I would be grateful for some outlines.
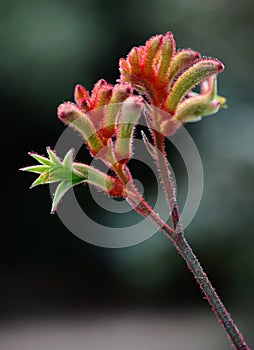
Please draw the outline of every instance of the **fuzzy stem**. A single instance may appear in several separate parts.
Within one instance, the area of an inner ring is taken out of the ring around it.
[[[172,176],[169,169],[168,164],[165,148],[164,136],[157,132],[153,130],[153,136],[155,145],[156,159],[157,166],[161,179],[164,190],[166,197],[170,210],[170,214],[172,222],[173,228],[178,230],[178,232],[183,233],[183,229],[180,221],[180,217],[178,204],[176,199],[174,182],[173,181]]]
[[[193,274],[195,278],[206,298],[208,302],[211,306],[213,312],[224,329],[233,345],[236,350],[250,350],[245,341],[244,338],[234,322],[231,316],[225,307],[223,303],[213,287],[197,258],[186,240],[182,234],[177,242],[173,242],[175,246],[187,264],[188,268]]]
[[[245,341],[241,333],[238,329],[230,315],[216,292],[198,260],[184,236],[184,232],[181,223],[180,226],[180,230],[178,230],[180,217],[172,180],[170,176],[169,169],[164,169],[167,164],[167,160],[162,161],[161,155],[166,158],[166,154],[164,148],[164,142],[161,141],[160,135],[156,135],[156,140],[161,142],[156,144],[160,147],[160,152],[157,153],[160,157],[158,161],[160,171],[163,181],[170,178],[169,182],[164,183],[164,187],[168,191],[167,195],[170,196],[170,204],[172,207],[171,211],[174,230],[166,223],[153,210],[139,193],[134,184],[130,173],[127,167],[115,167],[115,170],[121,180],[126,186],[127,199],[129,203],[137,212],[145,217],[147,217],[172,241],[175,247],[185,261],[189,269],[194,276],[200,288],[211,307],[213,312],[224,329],[233,345],[236,350],[250,350]]]
[[[159,230],[163,232],[173,243],[175,247],[185,261],[189,269],[192,273],[211,307],[213,312],[224,329],[233,345],[236,350],[250,350],[245,341],[241,333],[238,329],[229,313],[220,298],[216,292],[197,258],[183,235],[176,232],[163,221],[142,198],[137,198],[136,193],[128,192],[129,202],[138,213],[150,218],[151,221],[158,226]],[[137,203],[137,199],[139,199],[139,203]]]
[[[238,329],[230,315],[216,292],[207,276],[184,236],[184,231],[180,221],[180,215],[175,193],[175,188],[168,165],[165,149],[164,138],[161,134],[154,132],[154,138],[156,154],[156,161],[170,209],[172,222],[174,230],[175,230],[173,236],[170,229],[168,232],[168,226],[161,224],[162,230],[173,242],[173,244],[185,261],[189,269],[194,276],[200,288],[211,307],[213,312],[224,329],[233,345],[236,350],[249,350],[249,349],[241,333]]]
[[[122,164],[115,164],[113,168],[119,178],[126,187],[127,200],[134,210],[145,217],[148,217],[159,229],[161,231],[165,233],[173,236],[176,232],[162,220],[159,215],[154,212],[150,206],[141,195],[138,191],[134,184],[133,179],[129,170],[127,166]],[[164,226],[167,227],[167,233],[165,231]]]

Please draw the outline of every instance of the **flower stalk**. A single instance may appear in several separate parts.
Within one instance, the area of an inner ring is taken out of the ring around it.
[[[185,238],[183,228],[180,222],[180,216],[173,183],[169,170],[165,169],[166,163],[164,150],[161,137],[156,139],[158,146],[162,147],[158,153],[158,167],[160,167],[162,181],[166,181],[170,178],[170,182],[164,184],[164,187],[168,193],[172,209],[171,214],[173,229],[161,219],[159,215],[155,213],[134,187],[132,179],[129,179],[129,190],[126,191],[127,199],[131,206],[140,214],[150,219],[158,228],[162,232],[169,238],[186,263],[189,269],[194,276],[200,288],[211,307],[217,319],[227,333],[229,339],[236,350],[250,350],[244,339],[244,338],[220,298],[203,269],[198,259]]]

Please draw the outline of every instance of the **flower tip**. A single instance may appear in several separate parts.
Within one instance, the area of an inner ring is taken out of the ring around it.
[[[79,99],[78,100],[82,98],[83,98],[84,94],[84,90],[85,90],[83,86],[81,84],[77,84],[75,87],[74,93],[75,99]]]
[[[196,51],[193,51],[193,56],[194,60],[200,59],[201,57],[200,53]]]
[[[78,112],[77,114],[78,109],[77,106],[70,102],[66,102],[59,105],[57,111],[57,115],[60,120],[65,123],[69,123],[77,119],[78,117]]]
[[[164,34],[164,38],[168,37],[174,39],[174,34],[170,31],[169,31]]]
[[[221,96],[217,96],[217,100],[219,101],[220,105],[220,109],[226,109],[228,108],[227,104],[227,100],[226,98]]]
[[[80,94],[82,94],[82,98],[83,97],[83,93],[85,89],[81,84],[77,84],[75,87],[75,96],[77,92],[78,96]]]
[[[66,103],[62,103],[64,104],[60,104],[57,109],[57,115],[59,119],[63,121],[65,120],[66,112]]]
[[[77,84],[75,87],[74,94],[74,98],[77,104],[79,105],[81,100],[85,99],[89,101],[90,101],[90,98],[89,93],[81,84]]]
[[[225,68],[222,62],[221,61],[217,61],[218,65],[218,73],[222,73],[220,72],[224,71]]]
[[[108,84],[107,83],[105,79],[100,79],[97,83],[96,85],[101,86]]]

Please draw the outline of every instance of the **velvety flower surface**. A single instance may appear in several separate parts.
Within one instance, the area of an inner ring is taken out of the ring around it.
[[[202,57],[198,52],[188,49],[176,51],[176,46],[173,34],[169,32],[164,35],[157,35],[148,40],[144,46],[135,47],[131,49],[126,59],[121,58],[119,62],[121,75],[120,81],[129,83],[139,92],[144,95],[151,105],[171,115],[163,118],[160,117],[160,122],[164,122],[171,117],[174,117],[173,122],[185,122],[198,120],[203,116],[216,113],[218,109],[225,106],[225,99],[217,95],[216,84],[216,75],[224,70],[224,66],[219,60],[210,58]],[[192,89],[201,83],[200,94],[192,93]],[[164,129],[172,129],[172,126],[165,126]]]
[[[174,134],[183,123],[200,120],[204,116],[216,113],[220,107],[225,106],[225,99],[217,95],[217,76],[224,68],[223,64],[217,59],[203,57],[197,52],[191,49],[177,50],[173,34],[169,32],[164,35],[156,35],[151,38],[142,46],[132,48],[126,59],[120,58],[120,78],[117,83],[113,85],[102,79],[97,82],[90,93],[80,84],[76,85],[74,93],[74,102],[65,102],[59,105],[57,113],[59,119],[66,125],[71,127],[81,135],[92,156],[102,160],[113,173],[111,177],[88,165],[74,162],[73,152],[69,151],[62,162],[51,149],[47,149],[49,159],[33,153],[32,157],[39,161],[39,165],[24,168],[24,170],[40,174],[32,186],[54,182],[60,182],[53,205],[54,210],[65,192],[71,187],[80,183],[90,183],[112,196],[126,196],[126,186],[131,177],[127,164],[133,155],[133,141],[135,129],[143,111],[146,118],[148,128],[153,138],[154,144],[150,143],[144,133],[142,134],[145,145],[151,156],[156,160],[157,148],[166,157],[163,144],[164,136]],[[197,85],[201,85],[199,93],[192,91]]]

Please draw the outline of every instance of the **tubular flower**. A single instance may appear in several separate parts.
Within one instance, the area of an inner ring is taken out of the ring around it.
[[[137,91],[146,96],[149,102],[157,110],[153,114],[152,123],[161,128],[161,132],[172,133],[176,132],[176,125],[185,122],[198,120],[203,116],[215,113],[220,108],[225,107],[225,99],[217,95],[216,88],[216,75],[224,70],[224,66],[218,59],[202,58],[199,53],[190,49],[181,50],[176,52],[176,47],[173,33],[169,32],[164,35],[157,35],[148,40],[144,46],[134,47],[128,54],[126,59],[121,58],[119,63],[121,76],[119,81],[130,83]],[[191,90],[199,84],[201,84],[201,91],[200,95],[194,94]]]
[[[162,169],[157,150],[165,157],[164,136],[174,134],[183,123],[200,120],[204,116],[216,113],[218,109],[224,107],[226,102],[224,98],[217,95],[217,74],[224,70],[223,64],[219,60],[208,58],[202,58],[198,52],[188,49],[176,51],[176,46],[173,34],[169,32],[164,35],[157,35],[149,39],[144,46],[132,48],[126,59],[120,58],[120,78],[114,86],[101,79],[95,84],[91,94],[80,84],[76,85],[74,93],[74,102],[65,102],[59,105],[57,112],[58,118],[66,125],[71,127],[81,135],[92,157],[99,159],[104,162],[114,175],[104,174],[92,166],[75,162],[73,152],[69,151],[62,161],[51,149],[47,149],[48,158],[32,153],[32,157],[39,161],[38,165],[22,169],[39,174],[32,186],[59,181],[52,207],[53,212],[68,189],[80,183],[89,183],[112,196],[121,197],[126,197],[128,192],[130,196],[129,200],[142,215],[146,216],[148,207],[140,205],[140,197],[134,184],[130,170],[127,164],[133,156],[133,144],[135,129],[143,111],[154,142],[150,143],[143,131],[142,135],[144,143],[149,153],[158,165],[158,169]],[[159,170],[164,183],[170,182],[170,174],[166,171]],[[191,90],[200,84],[200,92],[196,93]],[[172,193],[165,193],[171,205]],[[175,213],[173,225],[175,228],[178,221]],[[166,160],[162,166],[168,165]],[[164,189],[168,190],[165,184]]]
[[[131,84],[127,83],[121,83],[114,86],[101,79],[95,85],[90,96],[89,92],[80,84],[76,85],[74,95],[76,104],[69,102],[65,102],[58,107],[58,118],[63,122],[78,131],[85,140],[90,151],[93,156],[97,155],[108,143],[111,138],[116,134],[117,128],[117,123],[122,103],[132,95],[133,91]]]

